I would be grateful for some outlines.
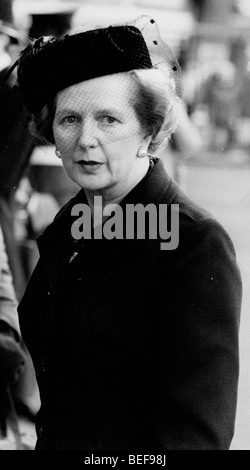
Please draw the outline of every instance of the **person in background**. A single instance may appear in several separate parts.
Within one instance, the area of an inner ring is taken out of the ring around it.
[[[65,34],[70,27],[70,23],[75,7],[71,6],[66,8],[56,6],[48,12],[43,2],[36,2],[35,12],[31,16],[28,29],[22,32],[13,14],[13,0],[0,0],[0,140],[0,221],[14,289],[17,301],[21,300],[31,274],[36,256],[28,246],[29,240],[21,240],[22,244],[19,243],[19,232],[17,232],[19,208],[17,198],[21,191],[22,181],[26,179],[29,172],[29,166],[32,153],[37,143],[28,131],[28,118],[25,105],[19,90],[15,85],[16,79],[15,71],[6,79],[7,73],[12,63],[17,59],[22,44],[27,41],[27,37],[37,37],[42,34],[52,33],[58,36]],[[26,349],[26,356],[27,365],[20,379],[16,381],[12,388],[12,396],[18,415],[26,417],[33,422],[34,415],[39,405],[39,399],[35,376],[31,360]],[[36,228],[42,229],[44,225],[44,217],[52,217],[51,213],[56,213],[58,209],[57,201],[52,201],[49,207],[43,207],[41,215],[41,202],[39,206],[39,212],[33,207],[36,212],[33,217],[36,221]],[[52,200],[52,196],[41,194],[39,201]],[[34,237],[38,233],[34,230]]]
[[[216,69],[211,71],[207,78],[202,85],[200,100],[201,104],[207,106],[209,120],[211,127],[211,150],[220,151],[222,147],[226,151],[237,146],[237,124],[240,114],[239,91],[239,86],[236,77],[236,68],[233,63],[225,59]]]
[[[21,337],[17,311],[17,300],[15,295],[12,277],[9,267],[2,231],[0,226],[0,450],[3,450],[2,445],[7,437],[9,425],[14,432],[19,446],[21,445],[18,429],[18,423],[13,402],[11,389],[18,381],[24,372],[27,361],[27,355]]]
[[[28,128],[26,109],[23,99],[18,89],[15,85],[16,79],[15,71],[6,81],[7,73],[13,61],[19,56],[20,46],[25,40],[16,25],[13,16],[12,1],[6,0],[0,2],[0,224],[10,272],[12,279],[16,302],[20,301],[28,282],[23,263],[22,255],[16,240],[15,227],[16,206],[15,199],[16,190],[27,168],[34,144]],[[23,350],[26,354],[26,360],[27,364],[23,373],[12,387],[11,392],[14,405],[18,415],[22,415],[33,421],[34,417],[34,410],[38,410],[36,403],[38,394],[33,365],[23,343]],[[4,402],[0,402],[3,415],[6,412]]]
[[[44,5],[44,2],[37,1],[33,12],[30,4],[31,11],[28,31],[21,32],[14,21],[12,0],[1,0],[0,7],[0,126],[0,216],[10,267],[12,273],[15,291],[19,301],[23,294],[30,276],[24,267],[22,248],[16,243],[14,225],[16,204],[15,200],[16,194],[23,177],[28,177],[30,160],[35,147],[39,143],[28,133],[28,114],[20,90],[15,86],[16,76],[15,70],[6,80],[7,73],[11,64],[18,58],[22,44],[26,43],[28,37],[36,38],[42,35],[47,35],[52,33],[57,37],[67,32],[70,27],[72,16],[75,10],[74,6],[53,6],[47,11],[48,5]]]
[[[14,227],[14,199],[16,189],[27,167],[33,147],[33,140],[30,135],[27,128],[26,109],[21,95],[18,89],[14,85],[16,80],[15,71],[6,81],[5,78],[11,64],[19,56],[20,43],[24,40],[16,27],[13,19],[12,6],[12,2],[6,0],[0,3],[0,130],[0,219],[15,290],[18,301],[23,294],[27,284],[23,269],[19,251],[15,240]]]

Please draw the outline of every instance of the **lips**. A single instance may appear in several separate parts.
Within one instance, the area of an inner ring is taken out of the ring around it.
[[[103,164],[102,162],[95,161],[91,160],[87,161],[83,160],[79,160],[81,161],[76,162],[81,168],[89,172],[99,169]]]
[[[92,160],[88,161],[83,160],[76,162],[81,165],[86,165],[88,166],[91,165],[89,166],[94,165],[99,165],[103,163],[96,161],[90,161]]]

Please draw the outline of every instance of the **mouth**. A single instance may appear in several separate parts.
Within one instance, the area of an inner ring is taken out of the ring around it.
[[[104,163],[96,161],[88,160],[90,161],[81,160],[75,163],[80,166],[80,167],[89,171],[95,170],[101,167]]]

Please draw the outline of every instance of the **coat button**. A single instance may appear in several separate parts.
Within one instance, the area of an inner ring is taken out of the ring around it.
[[[43,358],[41,361],[41,370],[44,374],[46,371],[45,365],[45,361]]]
[[[42,439],[44,435],[43,429],[42,426],[40,426],[37,433],[39,438]]]

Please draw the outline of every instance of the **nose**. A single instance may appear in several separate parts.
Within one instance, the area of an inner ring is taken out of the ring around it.
[[[97,131],[96,126],[92,119],[85,119],[83,123],[82,124],[79,139],[79,145],[82,149],[91,148],[95,148],[98,144],[97,135]]]

